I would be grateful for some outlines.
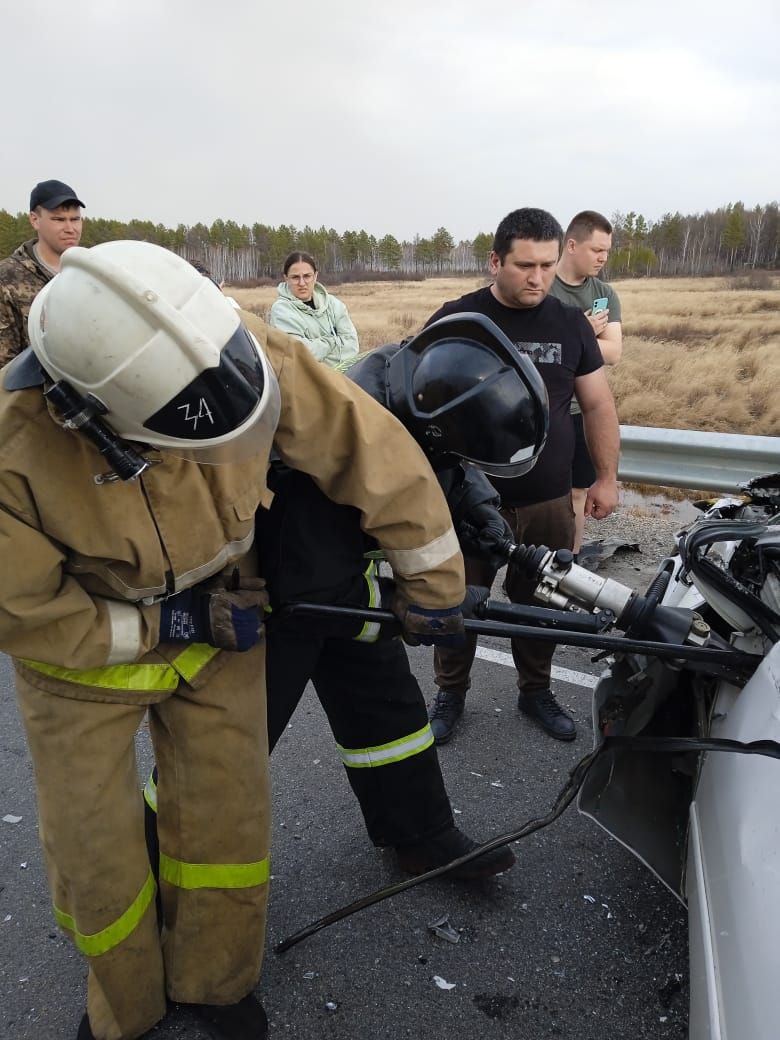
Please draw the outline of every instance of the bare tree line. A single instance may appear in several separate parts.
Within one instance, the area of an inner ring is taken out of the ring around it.
[[[642,215],[634,213],[615,213],[612,218],[614,227],[613,250],[609,264],[609,275],[695,275],[722,274],[745,268],[775,269],[778,265],[778,248],[780,244],[780,222],[777,202],[747,210],[742,203],[732,204],[712,212],[685,216],[679,213],[668,213],[654,223],[648,224]]]
[[[379,238],[363,230],[338,232],[334,229],[239,223],[218,219],[209,226],[201,223],[173,228],[140,219],[124,222],[105,218],[85,217],[82,243],[88,246],[119,238],[143,239],[171,249],[189,259],[204,262],[217,278],[233,284],[278,278],[285,256],[296,248],[314,254],[325,277],[421,277],[435,275],[485,273],[493,233],[479,232],[470,240],[456,241],[444,226],[427,237],[416,236],[410,241],[400,241],[389,233]],[[780,225],[777,201],[749,209],[739,202],[697,214],[667,213],[653,223],[637,212],[613,213],[614,237],[607,277],[723,274],[746,268],[777,268]],[[5,256],[31,235],[27,214],[0,210],[0,257]]]

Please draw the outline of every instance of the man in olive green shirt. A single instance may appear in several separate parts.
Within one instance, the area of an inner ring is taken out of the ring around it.
[[[622,337],[621,306],[617,292],[609,284],[598,277],[607,260],[612,242],[612,225],[604,216],[594,211],[582,211],[573,218],[565,233],[563,250],[549,295],[584,312],[596,335],[605,365],[615,365],[622,354]],[[582,545],[587,489],[595,479],[595,473],[585,440],[581,411],[574,400],[571,409],[575,430],[575,448],[572,470],[572,502],[576,523],[574,552],[578,553]],[[606,307],[594,307],[597,301],[605,301]]]

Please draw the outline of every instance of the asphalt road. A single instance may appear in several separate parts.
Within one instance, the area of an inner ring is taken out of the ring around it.
[[[571,807],[557,823],[514,846],[519,863],[502,877],[474,885],[436,880],[332,926],[278,957],[273,945],[321,915],[400,878],[392,854],[371,847],[316,697],[308,694],[272,759],[275,817],[268,944],[264,972],[258,991],[268,1012],[272,1037],[333,1040],[490,1038],[600,1040],[683,1040],[687,1035],[687,919],[683,908],[629,853]],[[73,1040],[83,1010],[85,969],[80,959],[54,925],[37,837],[32,772],[16,710],[9,661],[0,657],[0,816],[22,817],[17,823],[0,822],[0,1032],[2,1040]],[[591,748],[590,688],[558,678],[555,692],[578,721],[578,739],[570,745],[552,741],[516,711],[512,669],[496,660],[478,659],[462,728],[439,756],[460,827],[481,840],[513,829],[550,808],[572,765]],[[179,1009],[148,1036],[207,1040],[201,1029]],[[587,651],[560,647],[555,664],[575,672],[598,672]],[[427,700],[433,695],[430,652],[416,649],[410,656]],[[427,926],[445,915],[460,939],[456,944],[437,937]],[[150,757],[143,733],[139,739],[139,771],[145,775]],[[507,643],[486,640],[484,646],[505,654]]]

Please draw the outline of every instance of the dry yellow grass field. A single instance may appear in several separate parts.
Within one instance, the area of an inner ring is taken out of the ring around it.
[[[621,364],[608,371],[621,422],[631,425],[770,435],[780,435],[780,278],[767,289],[734,289],[727,279],[652,279],[615,282],[623,307],[624,352]],[[329,288],[346,303],[360,335],[361,347],[366,349],[413,334],[442,302],[453,299],[488,282],[471,276],[411,282],[353,283]],[[274,287],[229,290],[242,306],[264,316],[277,294]]]

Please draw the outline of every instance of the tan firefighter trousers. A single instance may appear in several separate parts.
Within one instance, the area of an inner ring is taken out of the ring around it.
[[[158,804],[163,925],[160,935],[155,908],[155,888],[145,847],[142,798],[136,766],[135,737],[148,709],[141,694],[118,690],[84,701],[74,684],[44,677],[31,681],[17,673],[17,694],[35,769],[41,836],[57,920],[89,960],[88,1007],[91,1028],[97,1040],[127,1040],[138,1037],[166,1014],[166,996],[178,1002],[224,1004],[237,1002],[257,985],[262,959],[266,914],[270,820],[264,674],[264,646],[242,654],[222,652],[209,669],[208,679],[196,690],[181,680],[177,689],[148,706],[151,733],[160,773]]]

